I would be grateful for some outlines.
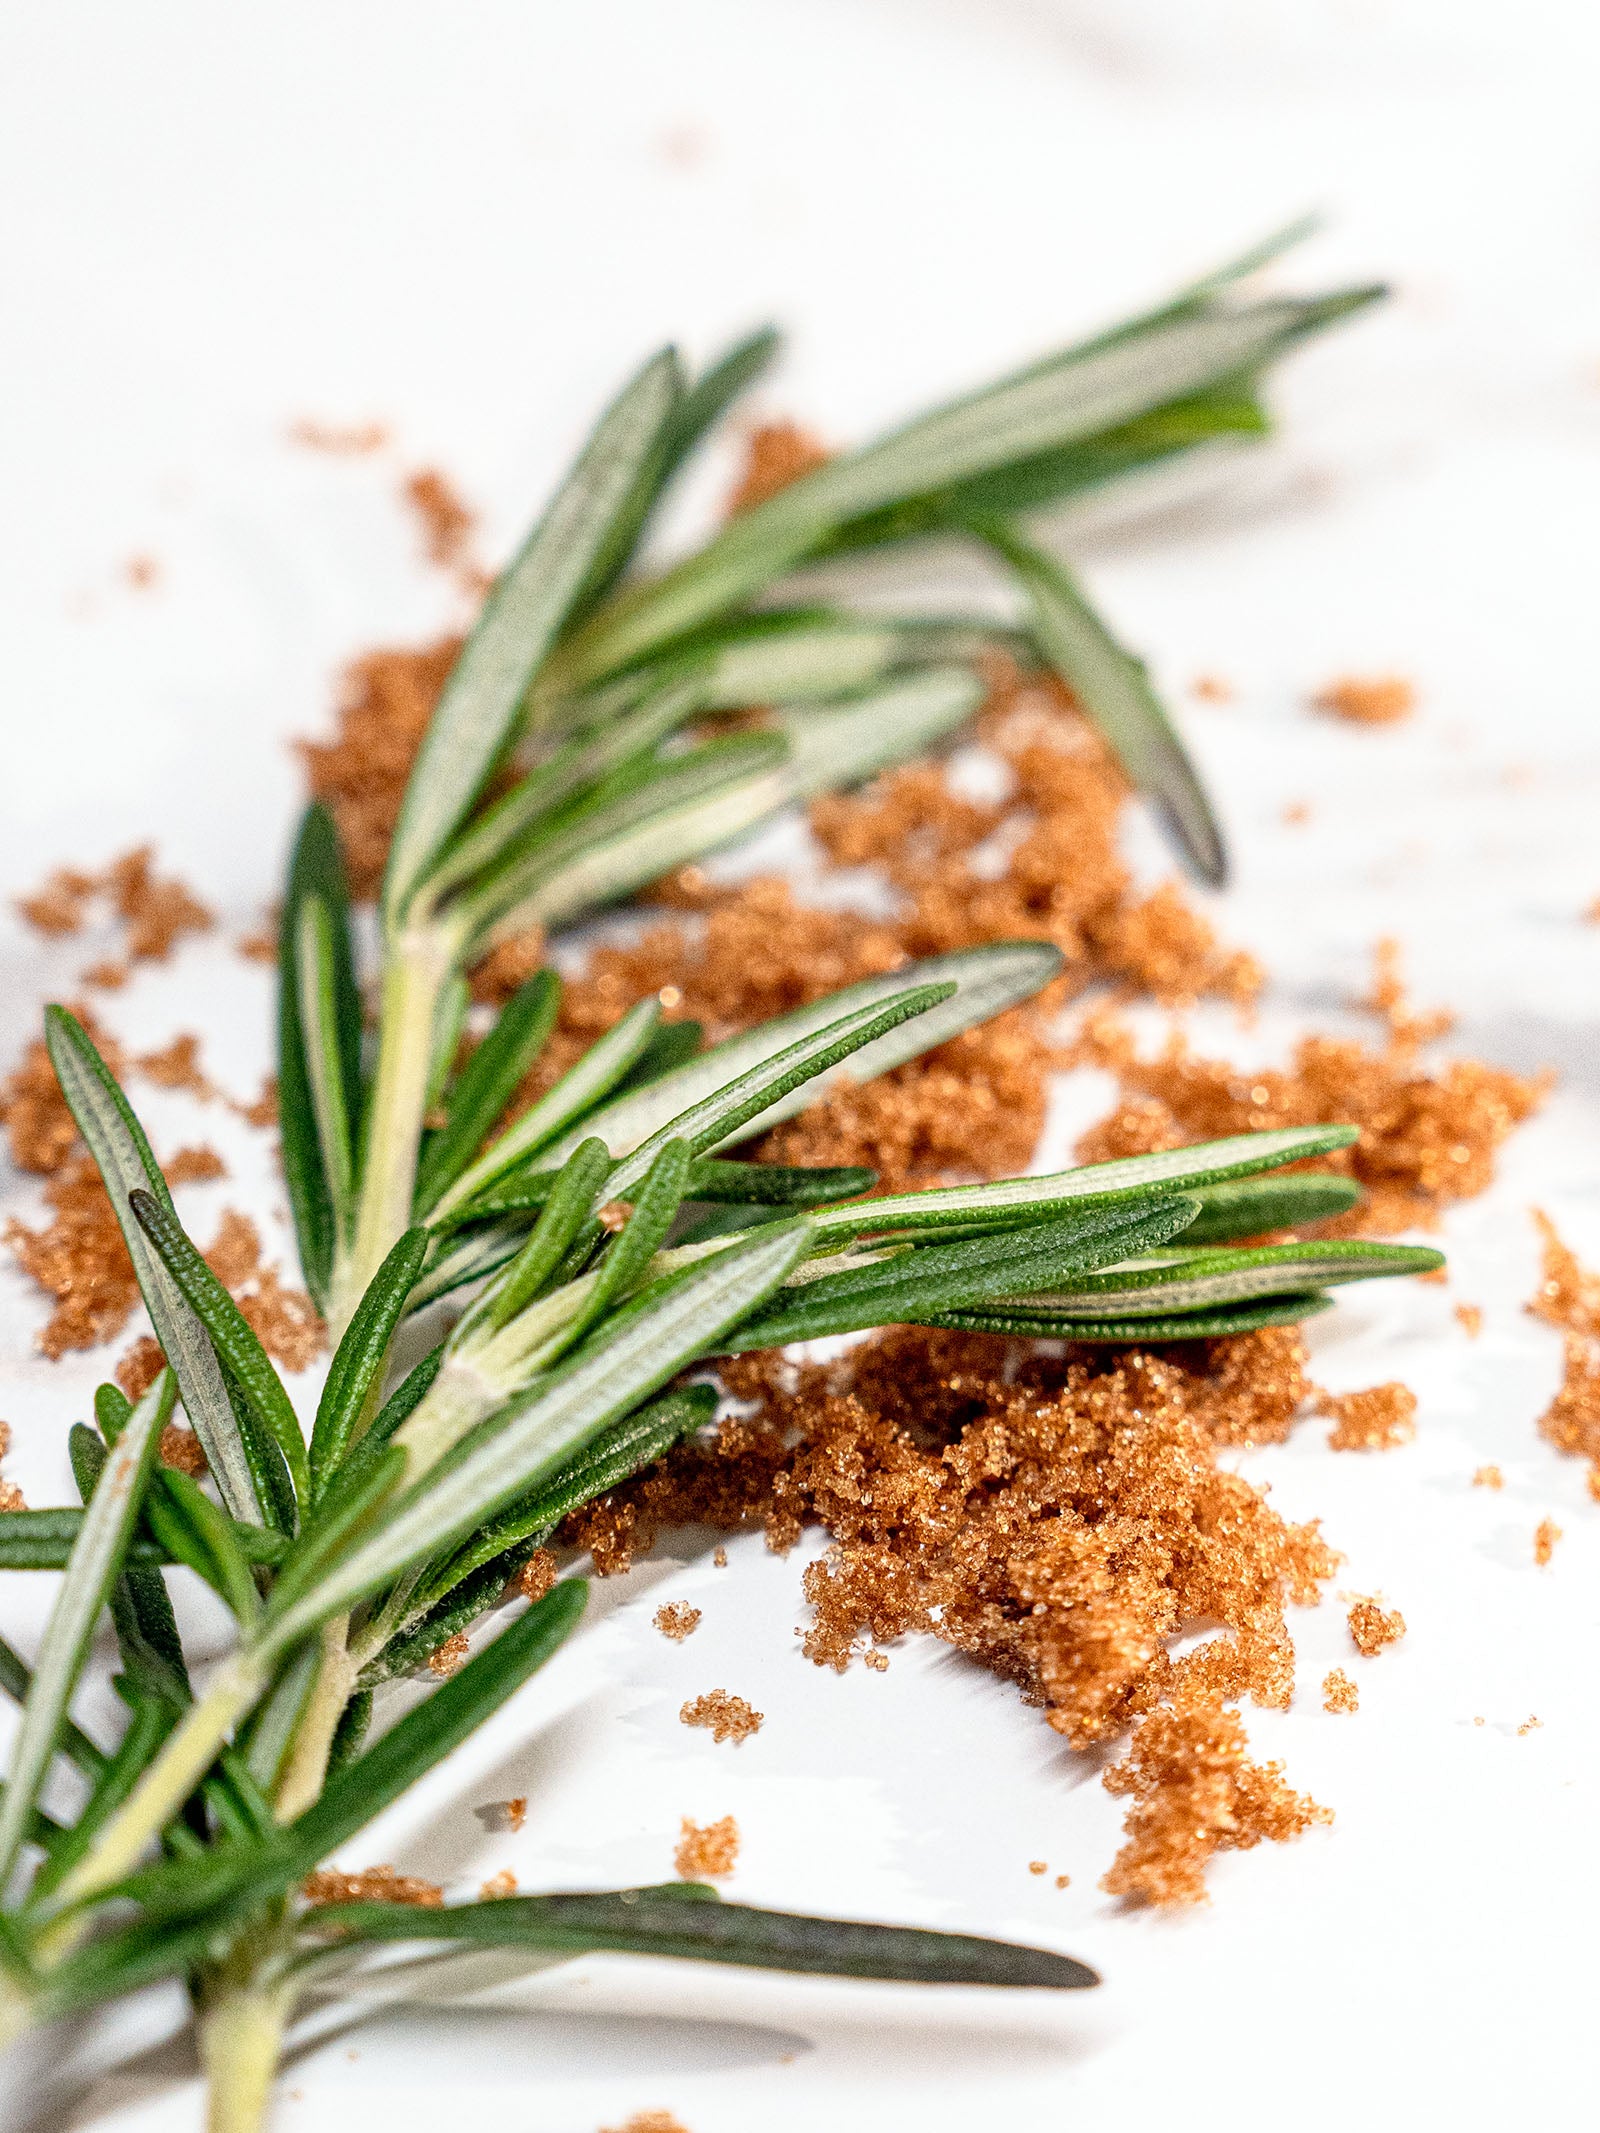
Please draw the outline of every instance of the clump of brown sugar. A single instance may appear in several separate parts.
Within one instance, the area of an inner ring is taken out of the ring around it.
[[[1546,1567],[1552,1559],[1555,1547],[1562,1537],[1562,1528],[1552,1519],[1547,1517],[1538,1524],[1534,1534],[1533,1551],[1536,1564],[1540,1567]]]
[[[469,589],[484,592],[490,582],[475,557],[476,516],[441,470],[426,466],[406,476],[402,493],[420,528],[425,553],[430,563],[457,576]]]
[[[1560,1329],[1564,1336],[1564,1367],[1561,1387],[1538,1423],[1539,1433],[1563,1452],[1589,1460],[1588,1484],[1591,1494],[1600,1497],[1600,1277],[1586,1269],[1561,1239],[1547,1217],[1534,1211],[1544,1243],[1540,1284],[1526,1308],[1531,1314]]]
[[[1393,1382],[1339,1396],[1323,1392],[1317,1396],[1317,1410],[1335,1423],[1327,1439],[1333,1450],[1381,1451],[1397,1448],[1412,1441],[1416,1432],[1417,1395],[1400,1382]]]
[[[1356,1126],[1359,1137],[1350,1148],[1318,1160],[1314,1166],[1350,1174],[1367,1189],[1364,1204],[1318,1227],[1321,1235],[1387,1234],[1435,1223],[1446,1205],[1481,1192],[1493,1178],[1496,1153],[1513,1129],[1537,1109],[1549,1085],[1471,1060],[1453,1060],[1434,1073],[1418,1065],[1417,1045],[1437,1028],[1436,1018],[1414,1015],[1391,990],[1382,1004],[1389,1040],[1376,1051],[1355,1040],[1308,1036],[1295,1047],[1288,1069],[1241,1069],[1226,1061],[1198,1057],[1177,1035],[1152,1059],[1140,1059],[1122,1027],[1102,1016],[1083,1031],[1078,1057],[1116,1072],[1123,1088],[1120,1109],[1078,1143],[1079,1160],[1101,1160],[1132,1138],[1146,1147],[1164,1147],[1249,1131],[1330,1122]]]
[[[686,1726],[711,1730],[713,1740],[719,1743],[729,1740],[739,1743],[756,1734],[764,1722],[764,1714],[756,1710],[745,1700],[719,1688],[685,1702],[679,1712],[680,1722]]]
[[[548,1549],[539,1548],[519,1567],[508,1588],[509,1592],[532,1603],[542,1599],[553,1588],[558,1576],[558,1566],[555,1558]]]
[[[686,1817],[681,1820],[680,1837],[674,1853],[675,1870],[680,1878],[687,1880],[715,1879],[727,1876],[734,1870],[740,1847],[740,1831],[736,1819],[731,1814],[702,1827]]]
[[[470,1654],[469,1641],[464,1631],[458,1631],[443,1641],[428,1655],[426,1663],[429,1670],[436,1678],[447,1679],[457,1673],[465,1665]]]
[[[745,465],[726,507],[732,517],[763,503],[806,474],[827,463],[832,454],[813,433],[791,420],[776,420],[759,425],[751,431],[747,440]]]
[[[1363,1597],[1355,1600],[1350,1606],[1347,1619],[1352,1640],[1363,1655],[1372,1657],[1405,1634],[1406,1624],[1399,1610],[1385,1610],[1375,1598]]]
[[[0,1512],[17,1511],[27,1508],[20,1485],[0,1477]],[[8,1455],[12,1442],[12,1431],[9,1423],[0,1420],[0,1462]]]
[[[1221,1704],[1243,1698],[1282,1708],[1294,1685],[1286,1606],[1314,1601],[1339,1560],[1315,1526],[1287,1523],[1249,1481],[1218,1466],[1219,1444],[1279,1441],[1309,1394],[1302,1345],[1294,1328],[1148,1353],[1089,1350],[1053,1358],[1023,1344],[930,1329],[895,1328],[824,1366],[758,1355],[723,1366],[728,1391],[753,1405],[569,1521],[563,1537],[589,1549],[602,1574],[622,1568],[667,1525],[765,1520],[770,1544],[785,1548],[812,1522],[827,1528],[834,1546],[802,1579],[813,1613],[802,1647],[818,1663],[843,1667],[866,1646],[917,1632],[938,1637],[1017,1685],[1075,1747],[1108,1741],[1164,1706],[1216,1720]],[[1239,1775],[1230,1810],[1242,1832],[1254,1827],[1244,1802],[1279,1798],[1265,1782]],[[1187,1625],[1220,1622],[1224,1630],[1181,1658],[1169,1647]],[[1262,1834],[1288,1833],[1288,1820],[1267,1818]]]
[[[1249,1849],[1264,1840],[1283,1841],[1333,1817],[1330,1812],[1286,1784],[1280,1763],[1252,1763],[1237,1712],[1203,1706],[1153,1711],[1136,1725],[1128,1758],[1105,1774],[1106,1789],[1132,1799],[1125,1844],[1100,1884],[1110,1894],[1157,1904],[1187,1904],[1206,1900],[1204,1873],[1210,1858],[1220,1849]]]
[[[1472,1478],[1473,1486],[1498,1491],[1504,1487],[1504,1477],[1498,1465],[1487,1464],[1476,1469]]]
[[[313,1907],[368,1901],[406,1904],[429,1909],[443,1906],[444,1888],[426,1880],[401,1874],[391,1865],[382,1865],[353,1873],[324,1868],[311,1875],[301,1886],[302,1897]]]
[[[292,424],[289,431],[290,441],[309,449],[335,456],[367,456],[382,450],[390,442],[390,431],[384,423],[377,421],[342,424],[327,423],[310,417],[301,417]]]
[[[511,1869],[507,1868],[499,1871],[481,1884],[479,1894],[481,1900],[496,1901],[515,1896],[518,1892],[518,1878]]]
[[[697,1628],[702,1618],[702,1610],[686,1603],[665,1603],[657,1611],[653,1619],[655,1628],[664,1636],[674,1642],[682,1642]]]
[[[62,866],[54,870],[36,890],[16,899],[16,907],[30,926],[43,935],[57,937],[78,933],[85,923],[89,901],[99,887],[99,876]]]
[[[1414,684],[1403,676],[1393,675],[1362,677],[1347,675],[1332,680],[1313,698],[1314,708],[1348,722],[1366,725],[1389,725],[1406,720],[1416,708],[1417,694]]]
[[[1342,1668],[1333,1668],[1326,1676],[1322,1685],[1325,1710],[1334,1714],[1353,1713],[1358,1709],[1359,1693],[1356,1685]]]
[[[124,854],[99,873],[70,868],[55,869],[38,891],[17,900],[17,908],[35,929],[51,937],[78,933],[100,905],[123,927],[123,956],[96,962],[83,977],[101,989],[116,989],[126,982],[130,963],[167,960],[177,942],[188,934],[207,930],[215,923],[211,912],[175,877],[163,878],[154,871],[154,846],[144,845]]]
[[[1454,1316],[1470,1339],[1477,1339],[1481,1333],[1484,1316],[1481,1307],[1463,1302],[1455,1305]]]
[[[208,1466],[204,1450],[196,1433],[183,1425],[169,1424],[163,1428],[158,1447],[158,1456],[162,1464],[199,1479],[207,1474]]]
[[[634,2113],[619,2127],[599,2129],[599,2133],[690,2133],[688,2129],[670,2111],[653,2109]]]

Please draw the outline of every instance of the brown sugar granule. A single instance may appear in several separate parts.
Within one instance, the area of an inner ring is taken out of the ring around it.
[[[1312,811],[1308,803],[1301,801],[1288,803],[1282,808],[1281,819],[1285,826],[1295,827],[1304,826],[1311,818]]]
[[[1374,1598],[1359,1598],[1350,1606],[1347,1619],[1350,1635],[1358,1650],[1365,1656],[1372,1657],[1405,1634],[1406,1624],[1399,1610],[1385,1610]]]
[[[481,586],[482,580],[471,554],[478,519],[445,475],[437,468],[420,468],[405,479],[403,494],[420,527],[427,559],[436,566],[462,575]]]
[[[1048,1871],[1047,1862],[1042,1860],[1029,1861],[1028,1871],[1031,1875],[1042,1876]]]
[[[1486,1464],[1476,1469],[1472,1478],[1473,1486],[1498,1491],[1504,1487],[1504,1479],[1500,1466],[1493,1464]]]
[[[428,1657],[426,1663],[430,1672],[441,1679],[448,1678],[458,1672],[466,1662],[469,1655],[469,1641],[464,1631],[458,1631],[441,1643]]]
[[[206,1144],[180,1148],[172,1158],[162,1166],[167,1182],[174,1187],[187,1183],[215,1181],[226,1175],[225,1165],[215,1150]]]
[[[1223,677],[1213,674],[1203,674],[1196,677],[1191,684],[1191,693],[1199,700],[1215,704],[1226,704],[1235,701],[1236,692],[1232,684]]]
[[[232,1290],[255,1278],[260,1266],[260,1238],[256,1225],[249,1217],[230,1207],[222,1212],[215,1238],[203,1255],[211,1271],[222,1284]]]
[[[682,1642],[699,1626],[703,1611],[686,1603],[665,1603],[657,1611],[653,1619],[655,1628],[671,1641]]]
[[[324,1868],[311,1875],[301,1886],[301,1895],[312,1907],[359,1902],[382,1902],[407,1904],[423,1908],[440,1908],[444,1903],[443,1887],[420,1878],[402,1875],[391,1865],[382,1865],[353,1873]]]
[[[138,1284],[116,1218],[92,1158],[82,1151],[61,1163],[47,1180],[43,1193],[53,1217],[45,1227],[34,1230],[15,1218],[6,1224],[5,1239],[21,1268],[55,1299],[55,1308],[36,1339],[41,1352],[54,1361],[69,1350],[94,1347],[113,1337],[123,1327],[139,1300]]]
[[[494,1901],[514,1896],[518,1893],[518,1878],[509,1868],[501,1870],[481,1884],[479,1893],[482,1900]]]
[[[46,936],[58,937],[79,932],[85,921],[87,903],[100,883],[97,876],[66,866],[53,871],[37,890],[16,899],[16,907],[30,926]]]
[[[730,1814],[704,1827],[685,1817],[681,1820],[679,1841],[674,1852],[675,1872],[684,1880],[716,1879],[732,1874],[740,1848],[740,1831],[736,1819]]]
[[[1389,725],[1405,720],[1415,709],[1417,698],[1414,684],[1400,675],[1372,677],[1341,676],[1328,684],[1313,698],[1314,708],[1352,723],[1370,725]]]
[[[1596,896],[1585,909],[1582,915],[1585,922],[1592,924],[1600,924],[1600,896]]]
[[[260,1129],[279,1124],[279,1103],[278,1084],[275,1076],[264,1076],[260,1094],[251,1101],[237,1106],[237,1114],[247,1123]]]
[[[514,1796],[505,1803],[507,1827],[514,1833],[519,1832],[525,1824],[527,1812],[527,1796]]]
[[[1325,1711],[1332,1713],[1353,1713],[1358,1709],[1359,1693],[1356,1685],[1342,1668],[1333,1668],[1325,1677],[1322,1686]]]
[[[863,1653],[863,1662],[869,1669],[880,1672],[887,1671],[890,1663],[888,1654],[876,1649],[870,1649]]]
[[[19,1169],[46,1176],[62,1168],[73,1154],[77,1136],[76,1125],[62,1095],[43,1038],[31,1039],[15,1069],[0,1084],[0,1121],[4,1122],[13,1160]],[[80,1004],[73,1010],[113,1072],[120,1075],[126,1064],[122,1048],[86,1007]]]
[[[714,1567],[721,1569],[728,1566],[728,1556],[726,1548],[720,1544],[714,1549],[712,1559]]]
[[[1518,1737],[1524,1737],[1536,1730],[1542,1729],[1542,1722],[1537,1716],[1531,1715],[1516,1729]]]
[[[117,915],[125,924],[127,953],[134,961],[165,960],[180,939],[190,933],[208,930],[214,923],[213,915],[178,879],[158,879],[153,870],[154,846],[144,845],[113,861],[103,880]]]
[[[215,1087],[200,1065],[200,1040],[195,1034],[186,1032],[175,1036],[167,1046],[138,1057],[136,1064],[144,1075],[159,1086],[189,1093],[204,1101],[216,1095]]]
[[[756,1710],[742,1698],[719,1689],[685,1702],[679,1711],[680,1722],[686,1726],[709,1729],[715,1742],[730,1740],[739,1743],[754,1735],[764,1722],[764,1714]]]
[[[378,650],[356,661],[343,676],[334,740],[299,744],[313,797],[324,801],[334,816],[354,894],[370,898],[379,884],[406,780],[437,696],[462,646],[454,636],[421,649]]]
[[[130,557],[124,566],[124,576],[131,589],[140,590],[152,589],[160,580],[162,574],[160,565],[156,558],[148,554],[140,553]]]
[[[1374,947],[1374,973],[1370,992],[1354,1004],[1380,1016],[1388,1028],[1391,1048],[1397,1055],[1410,1056],[1452,1028],[1455,1018],[1449,1010],[1418,1011],[1412,1006],[1404,977],[1400,944],[1393,936],[1380,937]]]
[[[382,450],[390,441],[390,432],[386,424],[376,421],[340,425],[325,423],[309,417],[301,417],[292,424],[288,433],[291,441],[303,447],[336,456],[366,456]]]
[[[0,1512],[20,1511],[27,1508],[23,1492],[17,1484],[8,1480],[0,1479]],[[12,1431],[9,1423],[0,1420],[0,1460],[4,1459],[10,1451],[12,1440]]]
[[[1332,1450],[1380,1451],[1397,1448],[1411,1442],[1415,1435],[1416,1395],[1398,1381],[1342,1395],[1318,1394],[1317,1410],[1334,1421],[1327,1441]]]
[[[1541,1567],[1549,1566],[1555,1547],[1562,1537],[1562,1528],[1552,1519],[1547,1517],[1540,1522],[1534,1533],[1533,1551],[1536,1564]]]
[[[1205,1901],[1204,1869],[1218,1849],[1250,1849],[1265,1839],[1283,1841],[1331,1818],[1330,1812],[1286,1785],[1280,1764],[1250,1762],[1243,1726],[1234,1710],[1203,1708],[1153,1711],[1136,1725],[1128,1758],[1105,1773],[1106,1789],[1134,1800],[1127,1821],[1127,1839],[1101,1884],[1108,1893],[1150,1903],[1184,1904]]]
[[[80,982],[96,990],[107,991],[120,990],[126,985],[131,975],[130,965],[122,960],[102,960],[87,966],[80,974]]]
[[[1464,1302],[1454,1305],[1454,1316],[1470,1339],[1477,1339],[1481,1333],[1484,1317],[1481,1307]]]
[[[327,1347],[327,1328],[306,1292],[284,1285],[275,1268],[261,1269],[253,1287],[235,1297],[240,1311],[272,1359],[291,1374],[307,1368]]]
[[[671,2112],[663,2110],[646,2110],[631,2115],[621,2127],[599,2129],[599,2133],[690,2133],[688,2129]]]
[[[203,1447],[194,1431],[182,1425],[170,1424],[163,1428],[158,1448],[158,1456],[162,1464],[199,1479],[207,1473],[208,1467]]]
[[[265,964],[275,964],[280,950],[276,928],[263,928],[239,937],[235,943],[235,951],[242,960]]]
[[[119,1359],[113,1373],[116,1384],[129,1400],[136,1403],[155,1381],[166,1364],[166,1358],[155,1337],[145,1335],[134,1341]]]
[[[1067,1888],[1070,1884],[1071,1876],[1065,1873],[1056,1875],[1054,1885],[1059,1890]]]
[[[804,475],[827,463],[832,454],[813,433],[791,420],[777,420],[759,425],[749,434],[744,467],[726,508],[731,517],[765,502]]]
[[[544,1598],[557,1581],[558,1566],[555,1558],[547,1548],[536,1549],[519,1568],[510,1582],[508,1592],[531,1603]]]
[[[1562,1240],[1548,1217],[1536,1208],[1532,1212],[1541,1236],[1543,1249],[1541,1278],[1538,1289],[1526,1308],[1532,1315],[1567,1332],[1600,1340],[1600,1275],[1586,1269]]]

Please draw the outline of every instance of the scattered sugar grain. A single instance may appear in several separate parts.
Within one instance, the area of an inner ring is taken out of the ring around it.
[[[1533,1543],[1533,1551],[1536,1564],[1541,1567],[1547,1567],[1552,1559],[1556,1545],[1562,1539],[1562,1528],[1552,1519],[1547,1517],[1541,1521],[1535,1531]]]
[[[1355,1600],[1349,1609],[1347,1620],[1352,1640],[1363,1655],[1372,1657],[1405,1634],[1406,1624],[1399,1610],[1385,1610],[1375,1598],[1363,1597]]]
[[[653,1618],[654,1626],[663,1636],[674,1642],[682,1642],[693,1633],[702,1619],[702,1610],[687,1603],[678,1602],[662,1604]]]
[[[1322,1686],[1325,1710],[1331,1713],[1353,1713],[1358,1709],[1359,1695],[1356,1685],[1342,1668],[1333,1668],[1325,1677]]]
[[[764,1714],[756,1710],[746,1700],[719,1688],[687,1701],[680,1708],[680,1722],[686,1726],[710,1730],[714,1741],[719,1743],[729,1740],[740,1743],[757,1733],[764,1722]]]
[[[729,1815],[702,1827],[686,1816],[681,1820],[679,1841],[673,1854],[676,1874],[684,1880],[701,1880],[721,1878],[733,1873],[742,1841],[736,1817]]]

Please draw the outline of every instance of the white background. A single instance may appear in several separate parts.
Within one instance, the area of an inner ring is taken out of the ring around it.
[[[1381,931],[1402,938],[1420,998],[1458,1009],[1460,1049],[1562,1080],[1488,1195],[1445,1223],[1453,1286],[1360,1294],[1314,1328],[1317,1371],[1338,1390],[1400,1375],[1422,1396],[1416,1445],[1383,1458],[1328,1454],[1322,1424],[1242,1463],[1289,1516],[1319,1515],[1350,1561],[1337,1589],[1384,1592],[1411,1625],[1398,1649],[1355,1661],[1334,1602],[1296,1618],[1302,1689],[1289,1715],[1249,1714],[1254,1744],[1338,1813],[1331,1831],[1217,1863],[1212,1906],[1180,1918],[1123,1912],[1098,1894],[1121,1809],[1009,1690],[930,1646],[838,1680],[796,1655],[800,1559],[772,1560],[758,1538],[600,1590],[593,1626],[408,1812],[358,1848],[470,1888],[508,1864],[527,1886],[613,1884],[667,1873],[679,1816],[739,1815],[746,1845],[730,1894],[757,1901],[942,1923],[1045,1941],[1097,1963],[1105,1990],[1043,2005],[589,1962],[505,2010],[397,2016],[303,2055],[286,2077],[282,2127],[433,2126],[466,2108],[518,2133],[581,2133],[664,2107],[697,2133],[761,2128],[1185,2123],[1591,2123],[1600,1506],[1533,1430],[1558,1376],[1559,1342],[1520,1312],[1534,1281],[1533,1200],[1600,1261],[1599,931],[1578,917],[1600,888],[1593,502],[1600,484],[1600,328],[1593,10],[1424,0],[594,0],[592,5],[29,5],[0,21],[0,467],[5,730],[0,886],[152,838],[238,934],[272,897],[300,784],[285,741],[325,720],[338,661],[369,643],[422,638],[460,615],[395,502],[401,467],[437,459],[484,510],[488,552],[503,554],[602,397],[649,346],[675,336],[696,356],[768,315],[793,331],[768,402],[843,440],[1140,301],[1310,205],[1331,225],[1285,278],[1391,277],[1390,308],[1297,361],[1280,390],[1286,437],[1239,475],[1167,514],[1078,532],[1092,586],[1171,691],[1232,830],[1238,875],[1218,920],[1276,979],[1258,1032],[1209,1031],[1241,1057],[1339,1023]],[[270,983],[222,941],[198,944],[106,1004],[107,1021],[136,1045],[201,1026],[216,1077],[248,1096],[269,1064]],[[95,2081],[115,2039],[94,2032],[18,2055],[9,2124],[196,2125],[181,2049]],[[110,1357],[35,1360],[36,1295],[0,1268],[1,1403],[30,1502],[61,1500],[64,1434]],[[180,1098],[141,1096],[161,1147],[209,1137],[236,1173],[184,1203],[204,1235],[222,1204],[273,1205],[259,1139]],[[50,954],[0,915],[5,1060],[93,949]],[[1423,709],[1403,730],[1365,733],[1312,718],[1305,699],[1336,670],[1411,674]],[[680,1700],[715,1685],[748,1695],[768,1723],[737,1750],[677,1726]],[[285,441],[296,417],[392,423],[394,453],[339,463]],[[1325,1716],[1315,1684],[1334,1662],[1360,1677],[1359,1716]],[[682,1647],[648,1628],[666,1593],[706,1609]],[[159,1995],[123,2019],[122,2036],[157,2044],[177,2018]],[[1062,1092],[1056,1147],[1107,1098],[1087,1080]],[[486,1831],[471,1809],[524,1792],[523,1834]],[[1549,1514],[1566,1530],[1551,1568],[1533,1567],[1532,1529]],[[37,1608],[10,1580],[0,1610],[26,1644]],[[1227,709],[1187,697],[1202,670],[1237,684]],[[1461,1298],[1488,1312],[1476,1345],[1451,1317]],[[6,1177],[6,1207],[34,1212],[35,1182]],[[160,562],[155,590],[126,583],[135,552]],[[1499,1496],[1469,1486],[1491,1457],[1508,1476]]]

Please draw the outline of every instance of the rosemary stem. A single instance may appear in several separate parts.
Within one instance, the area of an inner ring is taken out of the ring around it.
[[[339,1616],[324,1624],[321,1634],[322,1656],[317,1681],[296,1732],[294,1745],[273,1806],[277,1821],[288,1822],[315,1802],[324,1786],[331,1749],[340,1720],[355,1684],[357,1668],[349,1649],[349,1616]]]
[[[359,1300],[389,1251],[410,1223],[440,997],[458,961],[459,946],[453,930],[434,923],[406,929],[389,944],[382,984],[379,1053],[365,1132],[358,1206],[353,1240],[336,1271],[329,1308],[330,1329],[335,1339],[343,1332]]]
[[[279,2063],[284,2033],[293,2008],[294,1992],[287,1985],[265,1986],[248,1983],[236,1989],[224,1989],[205,2009],[200,2025],[200,2050],[208,2087],[207,2133],[257,2133],[264,2124]]]

